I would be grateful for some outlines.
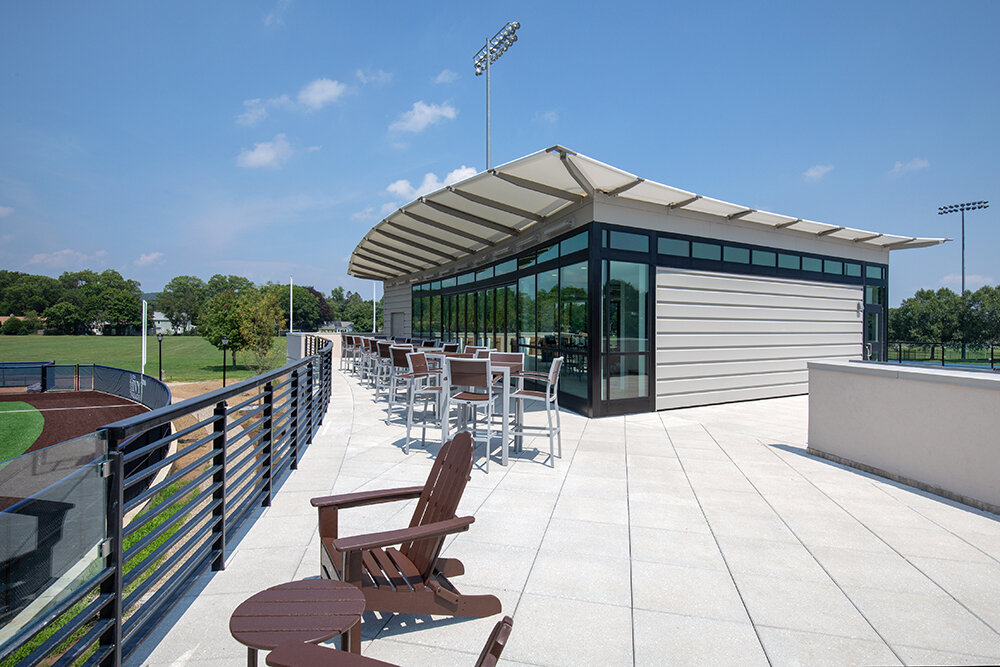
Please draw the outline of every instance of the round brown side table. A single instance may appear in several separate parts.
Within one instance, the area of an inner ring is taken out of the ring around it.
[[[357,587],[340,581],[321,579],[310,579],[281,584],[257,593],[240,604],[230,618],[230,632],[235,639],[248,647],[248,667],[257,667],[257,650],[270,650],[282,643],[291,641],[306,642],[323,642],[341,634],[341,649],[360,651],[360,620],[365,607],[364,595]]]

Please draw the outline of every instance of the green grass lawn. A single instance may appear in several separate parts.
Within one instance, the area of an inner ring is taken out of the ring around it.
[[[36,409],[27,403],[20,401],[0,403],[0,461],[6,460],[18,456],[23,453],[32,445],[42,432],[44,425],[44,416]]]
[[[97,364],[138,371],[140,366],[141,338],[136,336],[30,336],[0,336],[0,361],[54,361],[58,364]],[[202,381],[222,379],[222,352],[199,336],[163,336],[163,368],[165,381]],[[256,373],[250,366],[253,357],[248,353],[238,353],[236,368],[231,365],[231,355],[227,360],[227,380],[240,380],[252,377]],[[146,374],[156,377],[158,368],[158,343],[155,336],[148,336]],[[275,338],[272,356],[279,366],[284,364],[285,338]]]

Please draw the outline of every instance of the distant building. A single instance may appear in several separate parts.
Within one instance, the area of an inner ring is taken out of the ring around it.
[[[324,324],[320,329],[332,330],[341,333],[349,333],[353,332],[353,322],[349,321],[332,321]]]
[[[172,334],[177,333],[187,333],[195,328],[189,324],[179,330],[175,330],[170,321],[164,313],[158,311],[154,311],[153,316],[153,328],[155,329],[154,333]]]

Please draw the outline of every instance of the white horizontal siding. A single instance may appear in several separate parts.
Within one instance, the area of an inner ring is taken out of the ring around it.
[[[384,287],[383,306],[383,314],[385,331],[386,335],[397,335],[407,337],[412,336],[412,312],[411,287],[409,283],[400,285]],[[393,312],[403,312],[403,332],[390,332]]]
[[[807,360],[860,358],[862,350],[863,319],[857,309],[863,294],[861,287],[753,276],[739,276],[661,268],[657,271],[656,408],[661,409],[806,393],[807,389]]]

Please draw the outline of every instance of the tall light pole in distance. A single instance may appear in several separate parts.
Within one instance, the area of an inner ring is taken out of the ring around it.
[[[226,358],[227,348],[229,341],[228,336],[223,336],[221,339],[223,355],[223,387],[227,386],[226,385],[226,370],[227,366],[226,364],[227,360]]]
[[[163,333],[158,331],[157,336],[159,350],[158,359],[158,378],[161,382],[163,380],[162,367],[162,349]]]
[[[961,294],[964,295],[965,289],[965,224],[964,215],[966,211],[989,208],[989,201],[977,201],[958,204],[940,206],[938,213],[942,215],[961,211]]]
[[[490,96],[491,81],[490,76],[490,65],[498,60],[501,55],[517,41],[516,31],[520,28],[519,22],[509,22],[492,38],[487,40],[485,44],[474,57],[475,74],[479,76],[485,72],[487,81],[486,88],[486,170],[491,169],[491,143],[490,139],[491,131]]]

